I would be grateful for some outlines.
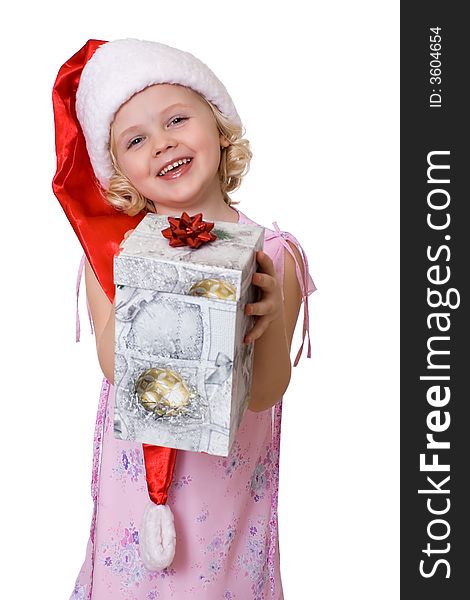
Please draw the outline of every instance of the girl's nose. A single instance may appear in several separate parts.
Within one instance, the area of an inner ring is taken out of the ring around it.
[[[170,149],[175,147],[177,144],[176,140],[170,135],[159,135],[158,139],[154,143],[153,152],[155,157],[159,156],[162,153]]]

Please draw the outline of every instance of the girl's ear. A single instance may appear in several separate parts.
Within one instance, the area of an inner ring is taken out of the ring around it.
[[[221,134],[220,133],[219,138],[220,144],[222,148],[225,148],[229,146],[230,144],[229,139],[228,141],[226,137]]]

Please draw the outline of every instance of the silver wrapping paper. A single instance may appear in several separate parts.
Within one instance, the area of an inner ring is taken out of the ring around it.
[[[160,231],[169,225],[166,217],[148,214],[124,243],[121,252],[114,258],[114,280],[116,285],[115,378],[115,434],[117,438],[188,450],[227,456],[249,399],[254,346],[243,344],[244,335],[253,325],[253,318],[244,314],[244,305],[255,300],[255,289],[251,284],[251,277],[256,268],[255,252],[263,247],[264,229],[257,227],[216,221],[214,229],[219,239],[194,250],[187,248],[171,248]],[[135,383],[141,373],[150,368],[170,369],[182,377],[190,391],[189,403],[176,415],[156,415],[142,407],[135,392]],[[203,279],[220,279],[236,287],[236,301],[216,299],[188,295],[190,288]]]

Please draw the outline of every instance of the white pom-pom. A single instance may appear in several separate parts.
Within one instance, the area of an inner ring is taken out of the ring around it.
[[[166,505],[158,505],[152,502],[146,506],[142,520],[139,535],[140,556],[145,566],[148,570],[154,571],[163,569],[171,565],[174,557],[176,544],[176,536],[174,522],[174,518],[171,509]]]

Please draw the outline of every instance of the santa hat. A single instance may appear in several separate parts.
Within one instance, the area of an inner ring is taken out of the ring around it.
[[[109,151],[110,126],[119,107],[135,94],[149,86],[160,83],[172,83],[187,86],[204,96],[235,124],[242,124],[228,92],[212,71],[203,63],[191,54],[160,43],[131,39],[110,42],[90,40],[60,68],[53,90],[57,170],[53,180],[53,189],[81,243],[92,269],[110,301],[114,302],[113,260],[126,231],[137,226],[144,214],[132,217],[118,211],[106,202],[103,191],[107,189],[113,169]],[[174,556],[176,539],[173,515],[166,503],[177,453],[175,449],[143,444],[148,492],[151,501],[146,508],[142,518],[139,537],[141,558],[146,567],[151,570],[163,569],[171,564]]]
[[[85,136],[89,156],[96,176],[102,186],[106,189],[114,171],[109,152],[110,127],[116,113],[122,105],[135,94],[151,85],[161,83],[170,83],[184,85],[199,93],[212,103],[233,122],[241,126],[241,122],[233,103],[224,86],[211,70],[202,62],[191,54],[160,43],[133,39],[123,39],[104,44],[99,47],[83,69],[76,97],[76,109],[78,118]]]

